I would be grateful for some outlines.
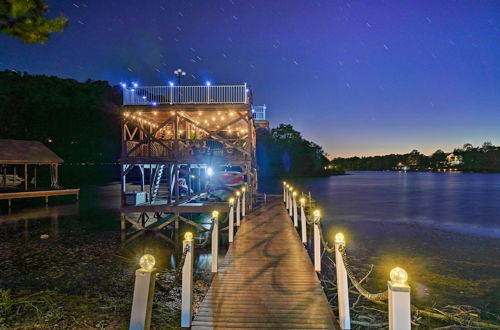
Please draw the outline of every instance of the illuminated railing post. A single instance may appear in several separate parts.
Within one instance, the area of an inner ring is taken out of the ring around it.
[[[315,210],[313,214],[314,216],[314,263],[315,271],[317,272],[321,272],[321,254],[320,247],[321,243],[320,238],[320,227],[319,229],[320,221],[320,212],[319,210]]]
[[[236,210],[236,225],[238,228],[241,224],[241,195],[240,191],[236,191],[237,200],[236,203],[237,203]]]
[[[298,227],[298,215],[297,198],[297,191],[294,191],[293,194],[293,218],[294,226],[297,227]]]
[[[285,202],[286,208],[288,211],[289,207],[289,193],[290,185],[288,184],[286,184],[285,195],[286,200]]]
[[[136,275],[132,307],[130,323],[129,329],[134,330],[150,329],[152,307],[154,294],[156,274],[155,259],[152,255],[147,254],[142,256],[139,263],[141,267],[140,269],[136,270]]]
[[[235,199],[231,197],[229,200],[229,223],[228,232],[229,230],[228,239],[229,243],[232,243],[234,238],[234,205]]]
[[[246,215],[246,187],[242,187],[242,217],[245,217]]]
[[[411,330],[411,316],[410,293],[410,288],[407,282],[408,276],[406,271],[402,268],[396,267],[390,271],[390,281],[388,281],[388,294],[389,316],[389,330]]]
[[[286,185],[287,185],[286,181],[283,181],[283,201],[286,205]]]
[[[193,295],[192,291],[193,285],[193,257],[194,249],[193,238],[193,234],[189,232],[186,232],[184,237],[183,246],[183,251],[187,251],[182,271],[182,280],[181,303],[181,327],[190,327],[192,318],[192,309]]]
[[[305,199],[303,196],[300,200],[301,216],[301,230],[302,242],[305,244],[307,244],[307,231],[306,224],[305,205]]]
[[[339,248],[345,248],[345,241],[343,233],[337,233],[335,236],[335,258],[336,266],[337,288],[338,297],[339,319],[339,324],[342,329],[350,329],[350,322],[349,299],[348,284],[346,268]]]
[[[292,187],[290,187],[289,192],[289,210],[288,208],[290,219],[293,215],[293,192],[294,188]]]
[[[218,221],[219,212],[217,211],[213,211],[212,214],[212,218],[213,224],[211,242],[212,263],[211,268],[212,273],[216,273],[218,270],[218,246],[219,242],[218,237],[219,226]]]

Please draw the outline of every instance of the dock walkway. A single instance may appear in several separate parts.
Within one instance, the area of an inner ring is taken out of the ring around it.
[[[254,329],[284,328],[289,329],[337,329],[338,325],[332,312],[310,259],[286,211],[281,198],[274,197],[264,206],[247,215],[235,237],[219,270],[192,323],[192,329],[212,329],[216,328],[233,329],[239,328]]]

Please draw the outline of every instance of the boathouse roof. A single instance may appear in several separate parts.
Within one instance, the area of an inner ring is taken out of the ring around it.
[[[16,140],[8,139],[0,139],[0,164],[50,164],[61,163],[64,161],[41,142],[35,141]]]

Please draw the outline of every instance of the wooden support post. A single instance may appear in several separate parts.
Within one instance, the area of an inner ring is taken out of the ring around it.
[[[136,276],[130,323],[130,330],[137,330],[150,329],[151,319],[151,313],[152,309],[156,276],[156,268],[154,268],[154,257],[145,254],[141,259],[141,268],[136,271]],[[145,258],[151,257],[153,261],[152,263],[144,263]]]
[[[24,188],[26,192],[28,189],[28,164],[24,164]]]
[[[219,229],[218,220],[219,212],[217,211],[213,211],[212,213],[213,229],[212,228],[211,246],[212,260],[211,269],[212,273],[216,273],[218,270],[218,243],[219,245],[218,237],[218,233]]]
[[[235,199],[231,197],[229,200],[229,218],[228,216],[229,226],[228,231],[229,231],[228,235],[228,239],[229,243],[232,243],[234,238],[234,205]]]
[[[49,197],[47,196],[45,196],[45,204],[47,205],[49,201]]]
[[[8,199],[8,208],[10,211],[12,204],[12,200],[10,199]]]
[[[297,227],[298,227],[298,216],[297,199],[297,193],[295,190],[293,193],[292,199],[293,197],[293,218],[294,226]]]
[[[236,192],[237,198],[236,204],[237,202],[236,209],[236,225],[238,228],[241,224],[241,203],[240,192],[238,191]]]
[[[336,267],[337,287],[339,315],[339,324],[342,329],[350,329],[350,321],[349,300],[349,296],[347,274],[344,262],[339,248],[345,248],[345,242],[344,237],[342,233],[337,233],[335,236],[335,257]]]
[[[314,261],[315,271],[317,272],[321,272],[321,253],[320,228],[319,229],[320,222],[320,213],[317,209],[314,213]]]
[[[301,230],[302,242],[303,244],[307,244],[307,231],[306,224],[305,205],[305,199],[303,196],[300,200],[301,208]]]
[[[182,271],[182,280],[181,303],[181,327],[190,327],[192,318],[193,286],[193,256],[194,250],[193,237],[192,233],[188,232],[185,235],[183,243],[183,251],[187,251],[185,258],[184,265]]]
[[[410,292],[410,288],[407,282],[408,275],[402,268],[396,267],[390,271],[390,281],[388,281],[388,294],[389,316],[389,330],[411,330],[411,315]]]
[[[122,212],[120,217],[121,225],[120,223],[121,235],[121,241],[123,242],[125,240],[126,236],[126,222],[125,217],[123,213]]]
[[[37,167],[35,164],[34,171],[34,188],[37,188]]]

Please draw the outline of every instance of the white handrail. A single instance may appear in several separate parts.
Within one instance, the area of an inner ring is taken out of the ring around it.
[[[246,104],[250,103],[250,93],[246,83],[242,85],[204,86],[157,86],[133,87],[127,87],[123,88],[123,105],[148,105],[171,104],[208,104],[217,103],[215,104],[228,103]]]

